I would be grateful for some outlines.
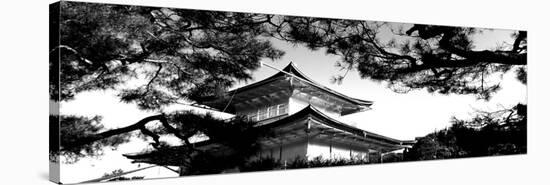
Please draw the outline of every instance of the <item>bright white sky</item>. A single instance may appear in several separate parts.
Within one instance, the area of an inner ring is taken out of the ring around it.
[[[450,126],[449,120],[453,115],[462,118],[468,118],[476,109],[485,110],[494,110],[504,107],[511,107],[519,102],[526,103],[526,86],[518,82],[512,72],[505,75],[501,83],[502,89],[489,101],[477,100],[473,95],[449,95],[431,94],[424,90],[416,90],[406,94],[399,94],[388,89],[384,83],[378,83],[365,79],[360,79],[356,71],[350,71],[341,85],[329,83],[332,76],[345,73],[334,66],[339,57],[325,55],[324,50],[313,51],[300,46],[293,46],[283,42],[274,40],[275,47],[287,52],[282,58],[275,61],[267,60],[262,61],[281,69],[292,60],[298,68],[310,78],[325,86],[349,96],[361,99],[374,101],[373,110],[349,115],[341,118],[350,124],[362,129],[398,139],[409,140],[425,135],[435,130]],[[61,114],[90,115],[103,115],[103,124],[108,128],[115,128],[132,124],[154,113],[141,111],[131,104],[124,104],[119,101],[113,91],[97,91],[78,94],[75,100],[61,105]],[[63,183],[74,183],[97,178],[108,172],[121,168],[125,171],[136,169],[138,164],[132,164],[120,154],[138,152],[149,145],[141,140],[136,140],[130,143],[122,145],[115,152],[107,149],[105,155],[99,159],[83,159],[75,164],[61,166],[61,179]],[[476,49],[491,49],[505,41],[511,44],[510,31],[504,30],[490,30],[476,37]],[[263,67],[254,72],[254,80],[244,83],[240,83],[236,87],[246,85],[268,77],[278,72],[268,67]],[[149,172],[148,177],[178,176],[167,170],[156,169]]]

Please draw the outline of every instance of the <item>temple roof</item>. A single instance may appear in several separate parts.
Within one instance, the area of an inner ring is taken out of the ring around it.
[[[274,75],[263,80],[243,87],[230,91],[228,92],[231,93],[234,91],[238,92],[241,91],[255,87],[270,82],[272,78],[273,79],[278,77],[288,75],[285,72],[289,73],[294,75],[306,81],[310,82],[310,85],[313,85],[321,90],[328,92],[332,94],[350,102],[353,103],[360,105],[365,105],[370,106],[373,102],[371,101],[358,99],[347,96],[331,89],[327,87],[323,86],[318,83],[317,83],[308,77],[300,71],[299,71],[292,61],[286,67],[282,69],[283,72],[279,72]]]
[[[349,133],[359,137],[363,137],[380,141],[388,144],[397,145],[402,145],[410,143],[410,141],[404,141],[384,136],[363,130],[347,124],[332,118],[323,113],[319,110],[313,106],[310,105],[291,115],[276,121],[259,126],[265,128],[271,128],[280,127],[292,123],[296,120],[302,119],[306,117],[311,117],[319,120],[319,124],[320,123],[330,127],[340,130],[340,131]]]
[[[225,93],[225,97],[215,101],[207,102],[203,102],[205,105],[222,110],[230,110],[225,112],[229,112],[233,113],[236,111],[232,109],[227,109],[227,105],[233,102],[230,101],[240,98],[239,95],[254,89],[258,89],[265,86],[268,86],[275,89],[273,91],[279,90],[285,88],[283,87],[276,88],[273,86],[283,86],[283,84],[279,82],[289,76],[297,77],[300,82],[305,85],[309,86],[309,91],[318,91],[333,97],[339,101],[344,102],[347,106],[346,110],[342,110],[342,115],[349,114],[365,110],[373,104],[373,101],[364,100],[353,98],[333,90],[318,83],[314,81],[298,70],[296,66],[291,62],[287,66],[277,73],[267,78],[257,82],[232,90]],[[349,108],[350,105],[353,108]]]
[[[349,125],[334,119],[328,116],[312,106],[308,106],[303,109],[291,115],[282,118],[276,121],[260,125],[258,125],[259,128],[269,130],[277,130],[287,132],[286,134],[292,136],[309,134],[321,138],[325,134],[331,135],[330,137],[341,141],[353,143],[359,145],[367,145],[383,152],[391,151],[403,148],[407,146],[411,146],[416,141],[405,141],[392,138],[363,130]],[[123,154],[134,162],[148,163],[162,165],[175,165],[174,160],[179,161],[178,158],[183,157],[181,151],[185,150],[185,146],[175,146],[173,147],[164,149],[161,151],[154,150],[154,151],[129,154]],[[194,146],[215,153],[226,153],[221,151],[228,150],[228,148],[212,142],[209,140],[194,143]],[[293,142],[297,139],[304,139],[300,137],[287,137],[278,133],[278,137],[262,138],[260,142],[267,146],[271,143],[277,144]],[[308,124],[303,124],[303,120],[313,119],[320,125],[312,126]]]

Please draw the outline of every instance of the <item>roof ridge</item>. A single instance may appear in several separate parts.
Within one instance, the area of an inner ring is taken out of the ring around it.
[[[249,90],[281,79],[290,76],[295,78],[301,82],[307,83],[309,87],[316,89],[335,97],[348,103],[357,106],[353,110],[347,111],[341,115],[350,114],[366,110],[369,110],[369,108],[373,103],[373,101],[360,99],[348,96],[337,91],[329,88],[313,80],[306,75],[297,68],[295,64],[291,60],[283,69],[279,69],[268,65],[267,66],[274,69],[278,71],[278,72],[266,78],[261,80],[226,92],[226,95],[234,96],[230,94],[233,94],[247,91]]]
[[[330,92],[343,97],[343,98],[347,98],[358,103],[368,103],[372,104],[374,102],[369,100],[364,100],[357,98],[351,97],[336,91],[321,84],[313,80],[308,77],[302,72],[298,69],[296,65],[291,61],[282,71],[283,71],[294,74],[301,78],[312,83],[319,88],[323,89]],[[293,72],[291,71],[292,69],[297,72]],[[283,72],[280,72],[275,75],[277,75]]]

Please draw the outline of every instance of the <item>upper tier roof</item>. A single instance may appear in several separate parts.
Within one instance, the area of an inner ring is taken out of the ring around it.
[[[321,90],[328,92],[334,95],[350,102],[350,103],[354,103],[360,105],[364,105],[369,106],[373,104],[373,102],[371,101],[358,99],[347,96],[331,89],[327,87],[321,85],[317,83],[308,77],[300,71],[299,71],[292,61],[286,67],[282,69],[283,72],[279,72],[265,79],[258,82],[229,91],[228,93],[233,93],[233,90],[237,92],[242,91],[265,84],[278,77],[284,76],[288,73],[292,74],[306,81],[311,85],[313,85]]]
[[[343,115],[349,114],[365,110],[373,104],[373,101],[363,100],[359,99],[350,97],[319,84],[314,81],[305,75],[300,71],[297,68],[291,61],[287,66],[277,73],[263,80],[238,88],[227,92],[225,97],[216,101],[206,102],[204,104],[221,110],[226,109],[228,104],[231,103],[231,98],[248,91],[275,83],[288,76],[292,76],[299,80],[303,84],[308,86],[316,91],[319,91],[329,95],[345,103],[349,106],[353,107],[341,112],[342,116]],[[226,112],[234,113],[234,110],[228,108]]]

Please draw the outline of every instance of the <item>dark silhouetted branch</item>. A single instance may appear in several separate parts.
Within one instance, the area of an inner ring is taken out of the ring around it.
[[[163,114],[159,114],[159,115],[150,116],[143,119],[131,125],[124,127],[107,131],[87,137],[71,143],[67,143],[62,146],[62,150],[68,150],[77,147],[85,145],[90,144],[99,140],[107,138],[113,136],[133,131],[137,130],[141,128],[146,124],[152,121],[156,121],[158,120],[165,119]]]

